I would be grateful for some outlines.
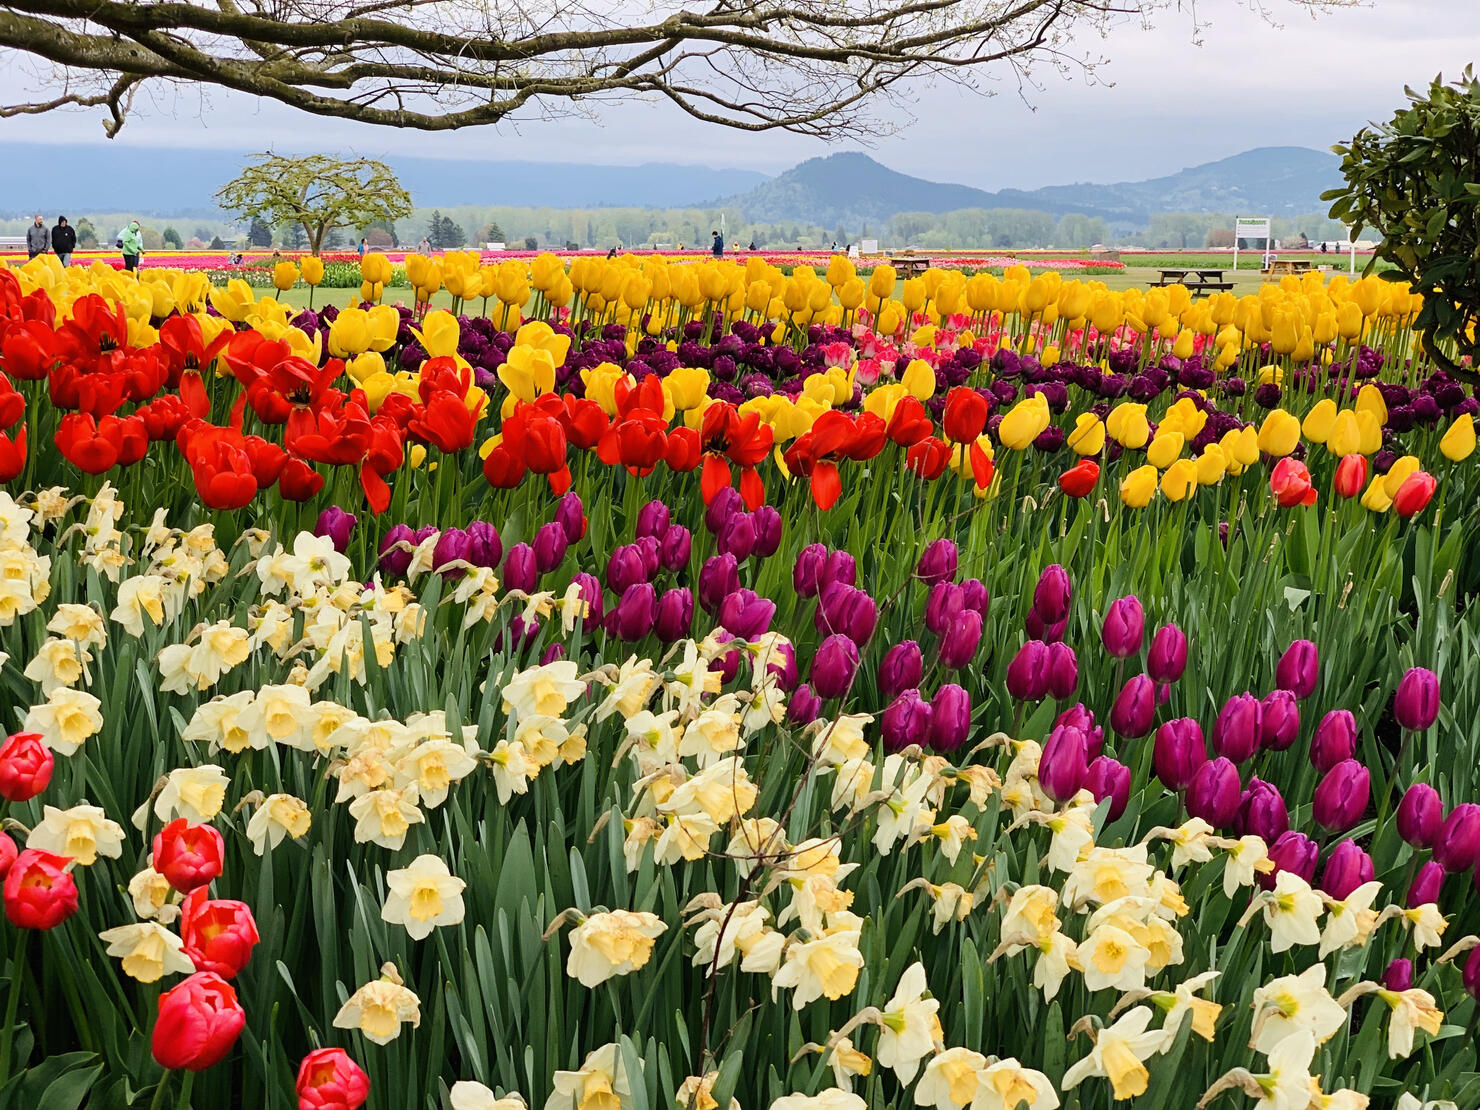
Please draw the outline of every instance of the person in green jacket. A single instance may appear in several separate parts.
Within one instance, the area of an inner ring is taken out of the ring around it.
[[[139,222],[135,219],[120,234],[119,243],[123,260],[124,269],[128,271],[137,270],[142,250],[142,236]]]

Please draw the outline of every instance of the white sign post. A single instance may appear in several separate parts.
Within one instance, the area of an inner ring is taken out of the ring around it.
[[[1272,242],[1270,235],[1270,219],[1263,217],[1235,217],[1233,255],[1233,268],[1237,271],[1239,244],[1241,239],[1261,239],[1264,243],[1264,248],[1267,253]]]

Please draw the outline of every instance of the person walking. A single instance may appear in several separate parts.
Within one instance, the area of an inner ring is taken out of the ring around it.
[[[123,261],[123,266],[126,271],[137,271],[142,251],[142,236],[139,222],[135,219],[120,233],[119,244]]]
[[[26,231],[26,246],[28,254],[28,259],[33,259],[48,251],[50,244],[49,235],[42,215],[36,213],[33,223]]]
[[[358,254],[362,259],[367,250],[367,241],[363,236],[358,245]]]
[[[76,230],[70,226],[65,216],[59,216],[57,224],[51,229],[50,236],[51,247],[63,267],[68,266],[73,252],[76,246]]]
[[[712,255],[716,258],[722,257],[724,252],[724,244],[722,234],[718,231],[713,231]]]

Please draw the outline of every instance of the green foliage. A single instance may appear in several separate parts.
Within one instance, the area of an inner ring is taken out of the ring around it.
[[[166,248],[178,250],[183,248],[183,240],[178,230],[172,226],[166,227],[161,237],[163,246]]]
[[[1346,144],[1335,147],[1347,185],[1322,195],[1332,202],[1330,216],[1352,226],[1354,237],[1362,227],[1373,227],[1384,237],[1377,254],[1395,267],[1384,277],[1406,281],[1425,298],[1415,325],[1429,354],[1455,370],[1454,353],[1473,359],[1480,351],[1475,329],[1480,317],[1480,176],[1480,84],[1471,65],[1456,82],[1447,83],[1438,75],[1424,94],[1405,87],[1408,105],[1395,112],[1390,122],[1365,126]]]
[[[95,225],[88,218],[82,217],[75,226],[77,237],[77,247],[83,250],[98,248],[99,241]]]
[[[266,247],[272,244],[272,230],[261,217],[253,216],[251,220],[247,235],[248,245],[255,247]]]
[[[466,245],[467,237],[463,227],[451,218],[443,216],[439,210],[432,213],[427,237],[433,249],[440,250],[458,249]]]

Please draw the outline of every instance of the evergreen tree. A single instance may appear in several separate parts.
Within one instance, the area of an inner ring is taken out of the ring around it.
[[[95,226],[90,219],[83,217],[78,222],[75,229],[77,234],[77,247],[84,250],[98,248],[98,239]]]
[[[253,217],[250,222],[247,234],[247,241],[250,246],[262,248],[270,246],[273,240],[272,229],[259,217]]]
[[[177,229],[172,226],[167,226],[162,234],[162,243],[165,248],[178,250],[183,248],[183,241],[181,236]]]

